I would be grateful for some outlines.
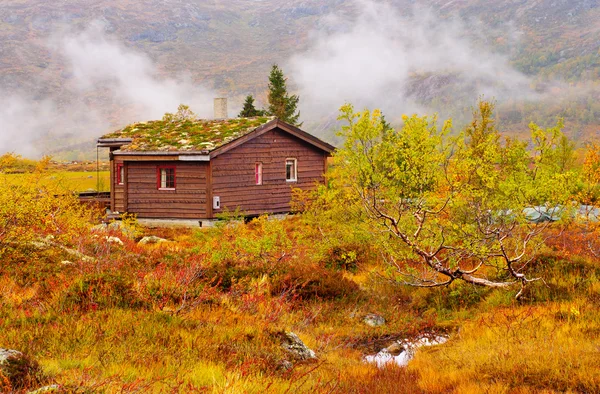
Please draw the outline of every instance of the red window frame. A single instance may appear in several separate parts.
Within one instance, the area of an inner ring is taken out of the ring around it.
[[[263,183],[263,163],[261,162],[256,162],[255,165],[255,184],[258,185],[262,185]]]
[[[124,167],[123,163],[119,163],[118,165],[117,163],[116,176],[116,181],[117,185],[123,185],[124,183],[124,178],[123,180],[124,174]]]
[[[157,169],[157,189],[160,190],[175,190],[176,188],[176,166],[158,166]],[[170,176],[167,171],[167,173],[166,177],[167,177],[165,185],[165,187],[161,187],[162,170],[168,171],[172,170],[172,188],[170,185],[169,178]]]

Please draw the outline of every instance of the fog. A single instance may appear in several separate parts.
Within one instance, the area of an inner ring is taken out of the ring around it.
[[[65,143],[81,143],[130,122],[161,118],[165,112],[174,112],[180,103],[187,103],[201,117],[211,117],[215,94],[208,89],[193,82],[189,75],[179,75],[175,78],[159,68],[147,55],[135,49],[129,48],[105,33],[103,24],[98,23],[82,31],[63,31],[50,36],[45,44],[54,57],[64,67],[62,84],[59,93],[40,99],[37,92],[16,91],[6,92],[0,86],[0,152],[10,151],[27,156],[34,157],[46,152],[48,142],[53,140]]]
[[[208,117],[212,112],[212,99],[216,96],[207,89],[194,85],[190,75],[178,75],[176,80],[164,75],[145,54],[126,47],[119,42],[108,38],[104,33],[100,24],[76,35],[67,35],[56,40],[54,46],[67,60],[73,75],[72,85],[77,94],[85,94],[100,88],[110,90],[110,95],[122,105],[133,105],[136,109],[136,116],[144,120],[160,118],[168,109],[175,110],[180,103],[188,103],[201,117]]]
[[[455,105],[471,106],[480,96],[501,101],[514,98],[535,100],[539,97],[530,87],[530,79],[510,66],[508,56],[493,52],[473,43],[476,36],[465,23],[457,18],[443,19],[428,9],[414,6],[404,16],[393,6],[372,1],[355,1],[355,12],[345,14],[329,15],[311,35],[309,49],[292,57],[286,66],[299,91],[304,119],[332,116],[344,102],[351,102],[357,107],[377,107],[394,116],[415,112],[429,112],[439,109],[422,104],[442,88],[458,89],[452,92],[456,100],[463,101]],[[513,40],[519,37],[508,24],[507,30]],[[415,79],[423,82],[415,85]]]

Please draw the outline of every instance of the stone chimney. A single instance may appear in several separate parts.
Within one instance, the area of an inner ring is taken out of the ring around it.
[[[228,117],[227,98],[215,98],[214,101],[214,118],[217,119],[227,119]]]

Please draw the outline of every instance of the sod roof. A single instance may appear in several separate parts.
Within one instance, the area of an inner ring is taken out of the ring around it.
[[[132,141],[120,147],[120,151],[145,152],[193,151],[210,152],[255,130],[259,127],[275,119],[275,117],[256,117],[254,118],[240,118],[220,120],[165,119],[131,124],[120,130],[104,135],[100,139],[131,139]]]

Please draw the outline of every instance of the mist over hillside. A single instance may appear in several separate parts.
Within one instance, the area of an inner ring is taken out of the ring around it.
[[[380,107],[393,122],[404,113],[439,113],[441,117],[453,117],[459,125],[479,96],[497,100],[500,125],[510,133],[524,133],[530,120],[549,126],[560,116],[566,117],[567,131],[581,143],[598,136],[600,103],[600,0],[569,1],[565,0],[512,1],[508,0],[421,1],[311,0],[146,1],[142,2],[107,0],[91,3],[83,0],[55,4],[36,0],[25,0],[2,6],[0,14],[0,150],[35,156],[48,152],[82,150],[80,143],[91,147],[96,136],[134,121],[156,119],[185,102],[202,117],[212,116],[212,97],[227,95],[230,99],[230,117],[236,114],[246,93],[255,95],[260,106],[265,104],[267,75],[273,62],[283,66],[292,89],[300,94],[301,114],[306,129],[331,141],[337,110],[344,102],[352,102],[357,107]]]

